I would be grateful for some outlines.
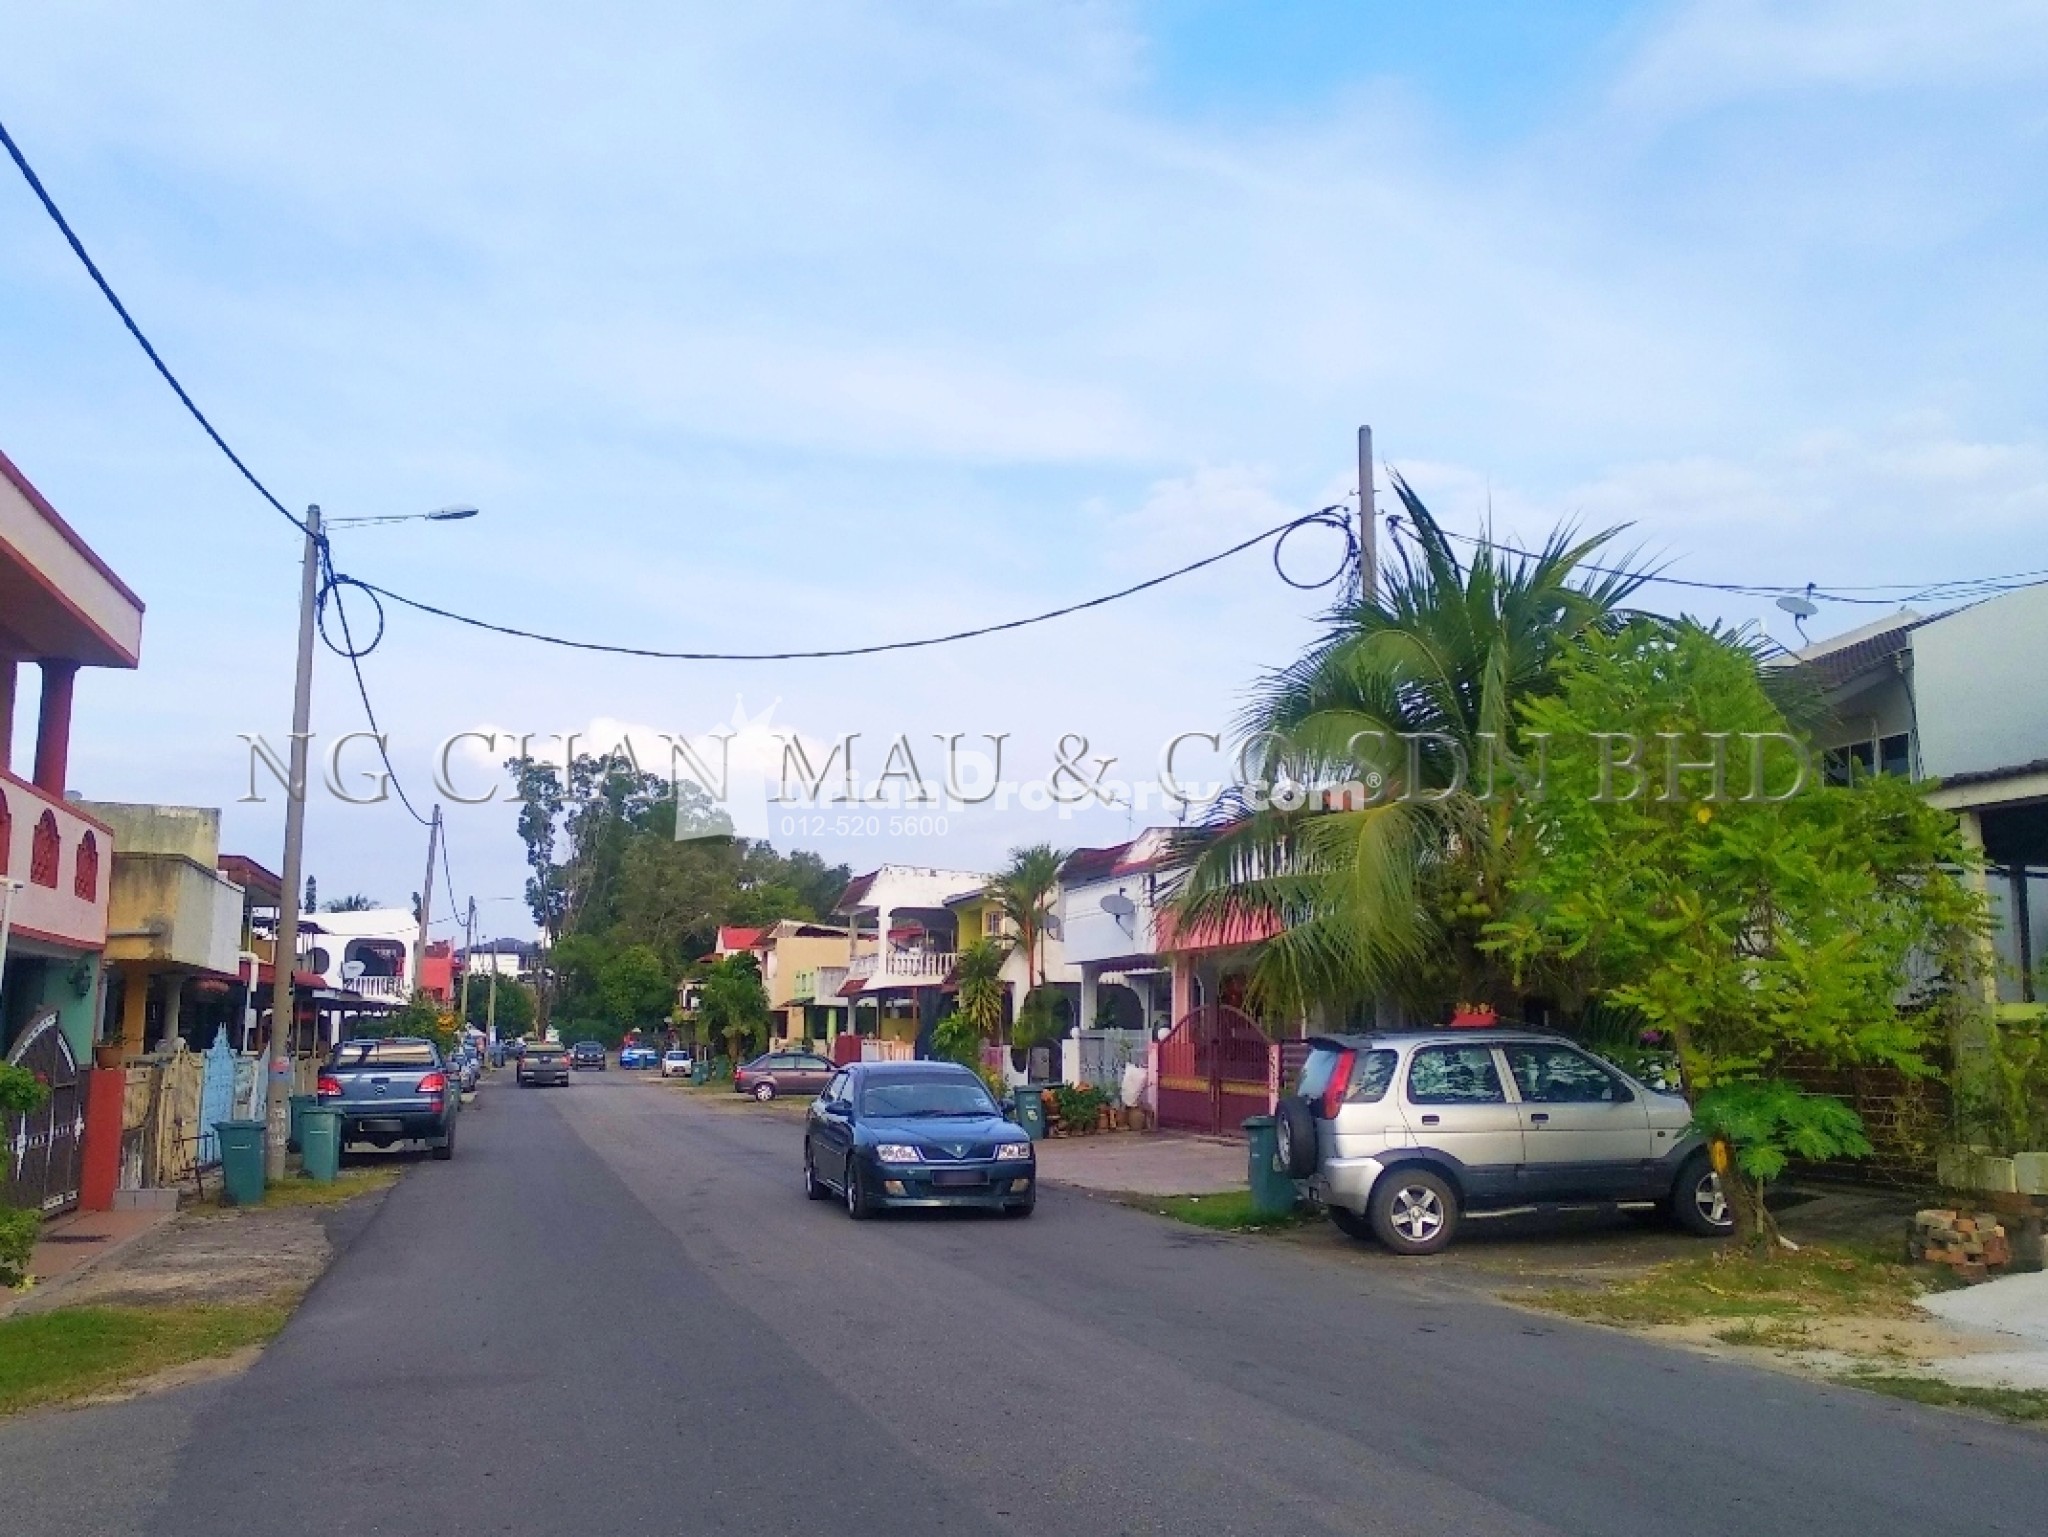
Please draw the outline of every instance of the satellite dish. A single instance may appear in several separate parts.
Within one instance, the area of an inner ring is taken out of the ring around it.
[[[1041,926],[1044,933],[1049,937],[1055,939],[1062,939],[1062,924],[1057,914],[1049,912],[1045,915]]]
[[[1102,897],[1100,904],[1101,910],[1112,917],[1125,932],[1130,932],[1136,911],[1136,904],[1122,890]]]
[[[363,975],[366,969],[365,963],[359,959],[344,961],[341,970],[341,976],[346,981],[352,983],[360,979]]]
[[[1809,639],[1804,628],[1804,621],[1815,616],[1819,610],[1811,600],[1815,584],[1808,583],[1804,595],[1786,595],[1778,598],[1775,603],[1781,610],[1791,615],[1803,642]]]

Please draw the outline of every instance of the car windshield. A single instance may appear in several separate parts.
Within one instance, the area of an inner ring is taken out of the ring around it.
[[[986,1116],[997,1114],[994,1102],[981,1084],[964,1076],[958,1078],[942,1077],[871,1081],[864,1086],[859,1104],[863,1116],[891,1118],[901,1117]]]

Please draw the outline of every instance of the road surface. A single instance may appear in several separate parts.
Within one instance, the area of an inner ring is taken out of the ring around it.
[[[1309,1255],[1291,1246],[1208,1234],[1080,1195],[1048,1189],[1030,1222],[945,1215],[856,1223],[798,1190],[800,1125],[785,1115],[693,1098],[616,1072],[522,1092],[501,1072],[463,1122],[455,1160],[415,1167],[315,1289],[279,1340],[244,1377],[122,1406],[35,1417],[0,1430],[0,1487],[28,1491],[30,1531],[206,1537],[254,1529],[297,1534],[887,1534],[1457,1534],[1797,1534],[1801,1537],[2037,1531],[2048,1499],[2048,1436],[1715,1362],[1441,1290],[1423,1271]],[[120,1484],[129,1453],[148,1479]]]

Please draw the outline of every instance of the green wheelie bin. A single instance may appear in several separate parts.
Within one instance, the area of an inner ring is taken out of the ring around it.
[[[261,1204],[265,1190],[265,1146],[266,1122],[260,1119],[230,1119],[214,1123],[221,1156],[223,1204],[238,1206]]]
[[[304,1112],[301,1125],[301,1147],[303,1171],[308,1178],[316,1182],[333,1182],[339,1170],[341,1113],[331,1109],[311,1108]]]
[[[289,1112],[287,1144],[288,1151],[302,1151],[302,1118],[305,1112],[318,1104],[317,1096],[308,1094],[295,1094],[288,1097]]]
[[[1248,1179],[1254,1211],[1261,1216],[1282,1217],[1292,1210],[1296,1202],[1296,1184],[1280,1165],[1277,1153],[1277,1122],[1273,1116],[1261,1115],[1247,1118],[1242,1124],[1247,1139]]]

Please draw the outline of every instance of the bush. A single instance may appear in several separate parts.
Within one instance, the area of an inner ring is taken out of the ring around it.
[[[979,1072],[983,1039],[979,1029],[957,1013],[950,1013],[937,1021],[934,1027],[932,1047],[935,1058],[956,1063]]]
[[[29,1264],[40,1223],[40,1213],[24,1209],[0,1208],[0,1289],[18,1287],[27,1277]]]
[[[1107,1096],[1093,1086],[1062,1086],[1051,1089],[1056,1114],[1062,1128],[1070,1132],[1086,1132],[1096,1130],[1101,1110],[1108,1102]]]

